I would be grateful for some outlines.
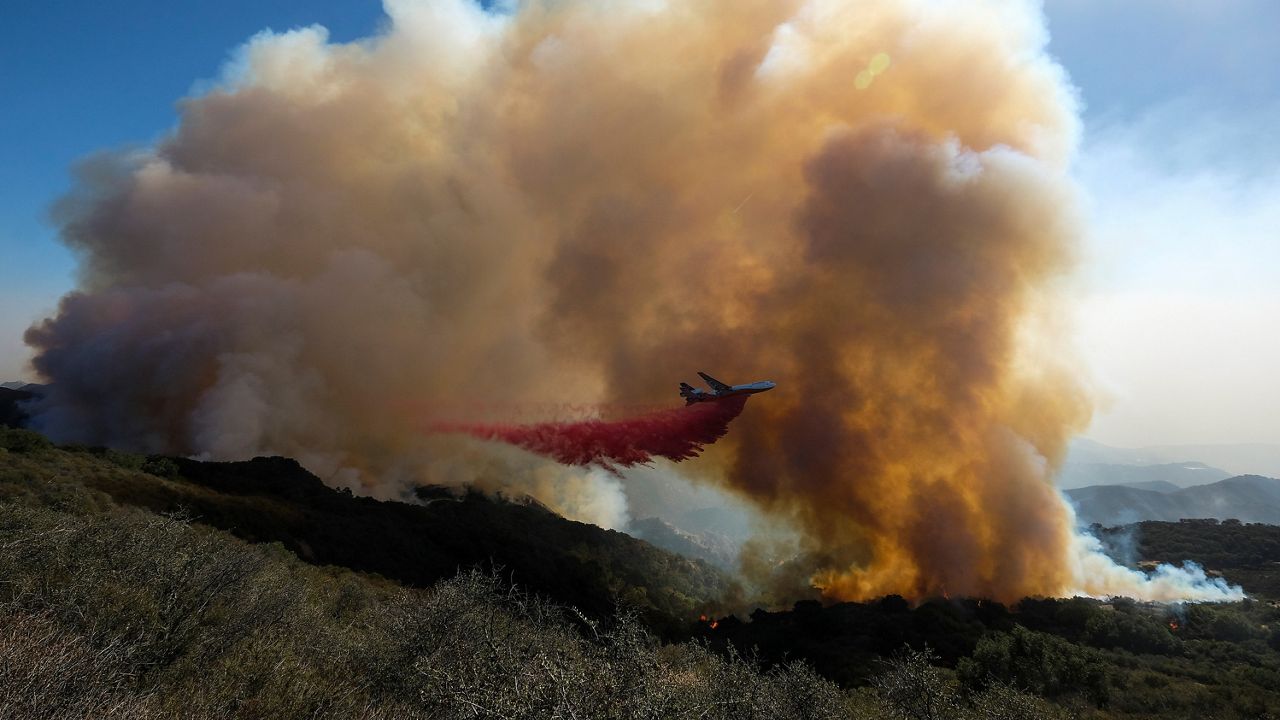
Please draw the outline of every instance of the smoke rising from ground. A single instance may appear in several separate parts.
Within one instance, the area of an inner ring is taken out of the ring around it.
[[[1005,598],[1069,592],[1215,597],[1221,590],[1187,581],[1171,594],[1136,576],[1126,578],[1074,533],[1072,515],[1049,481],[1071,434],[1087,424],[1090,403],[1060,342],[1057,313],[1077,234],[1066,168],[1079,134],[1073,91],[1044,50],[1046,37],[1037,2],[937,3],[924,0],[751,0],[526,2],[499,16],[462,0],[387,0],[388,30],[362,44],[329,44],[320,27],[254,37],[215,90],[184,101],[179,128],[151,151],[99,155],[84,164],[77,189],[54,210],[66,242],[82,256],[82,283],[52,318],[28,332],[39,373],[56,384],[37,421],[57,438],[218,457],[293,454],[331,483],[391,497],[415,480],[529,488],[554,508],[588,520],[618,518],[617,489],[604,474],[565,470],[531,455],[464,438],[424,437],[408,402],[454,408],[472,402],[675,403],[673,384],[687,368],[704,367],[729,380],[773,377],[779,386],[735,423],[735,431],[692,468],[797,529],[812,578],[830,598],[951,593]]]

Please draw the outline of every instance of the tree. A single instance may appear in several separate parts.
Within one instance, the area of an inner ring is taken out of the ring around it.
[[[955,689],[939,669],[931,664],[939,658],[926,645],[922,651],[906,647],[899,651],[886,663],[888,670],[874,679],[874,685],[895,716],[909,720],[953,720],[960,712],[959,698]]]

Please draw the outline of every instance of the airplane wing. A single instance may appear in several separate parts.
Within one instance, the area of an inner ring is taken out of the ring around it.
[[[715,379],[703,372],[698,372],[698,374],[708,385],[714,392],[722,392],[731,390],[731,386]]]

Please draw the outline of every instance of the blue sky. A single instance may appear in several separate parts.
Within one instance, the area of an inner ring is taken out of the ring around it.
[[[1100,402],[1089,435],[1116,445],[1212,442],[1280,442],[1280,341],[1275,330],[1280,313],[1280,52],[1274,30],[1280,27],[1280,3],[1263,0],[1047,0],[1052,51],[1066,67],[1085,99],[1085,138],[1074,171],[1085,196],[1086,214],[1083,291],[1076,310],[1079,343],[1096,383]]]
[[[49,204],[70,186],[70,169],[78,159],[98,150],[153,142],[176,123],[176,101],[191,91],[196,82],[215,77],[232,50],[266,27],[278,30],[317,23],[326,26],[336,42],[371,34],[385,18],[377,1],[230,0],[218,3],[179,3],[150,0],[110,3],[81,0],[58,0],[54,2],[12,2],[0,10],[0,174],[0,379],[24,375],[20,335],[30,321],[48,312],[74,281],[74,259],[57,241],[46,219]]]
[[[1078,312],[1079,342],[1104,401],[1090,435],[1112,444],[1249,441],[1280,442],[1280,381],[1273,378],[1280,356],[1273,320],[1280,311],[1280,103],[1280,3],[1268,0],[1046,0],[1052,52],[1067,68],[1085,103],[1085,139],[1074,170],[1084,192],[1086,248]],[[96,150],[153,142],[175,124],[175,101],[216,74],[233,49],[258,31],[322,24],[337,42],[367,36],[384,20],[381,6],[373,1],[230,0],[218,4],[142,1],[115,3],[62,0],[6,4],[0,21],[0,379],[25,376],[21,331],[33,320],[49,312],[73,282],[74,262],[45,221],[48,205],[69,186],[71,165]]]

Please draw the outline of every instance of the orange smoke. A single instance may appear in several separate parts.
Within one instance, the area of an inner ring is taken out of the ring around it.
[[[1039,2],[939,3],[910,0],[670,0],[529,2],[498,15],[463,0],[386,0],[390,24],[376,39],[332,45],[320,27],[254,37],[215,89],[184,101],[180,126],[153,149],[94,157],[55,212],[65,241],[83,258],[81,288],[27,335],[39,373],[55,384],[36,421],[56,438],[214,457],[292,454],[330,481],[389,497],[420,481],[514,484],[574,518],[618,518],[617,483],[524,454],[457,438],[423,438],[406,397],[451,406],[473,401],[647,404],[666,400],[684,368],[707,366],[726,379],[774,377],[779,387],[690,471],[745,498],[800,535],[799,567],[830,597],[981,595],[1004,599],[1069,592],[1146,592],[1141,582],[1073,535],[1071,514],[1050,483],[1068,437],[1087,423],[1090,410],[1054,317],[1077,234],[1066,167],[1077,138],[1074,92],[1048,54]],[[1172,579],[1161,593],[1184,593]]]

